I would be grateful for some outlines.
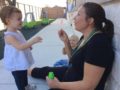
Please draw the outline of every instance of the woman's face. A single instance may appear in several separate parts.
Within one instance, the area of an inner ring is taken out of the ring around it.
[[[89,24],[86,18],[85,8],[84,7],[80,7],[78,11],[78,13],[74,19],[75,26],[76,30],[82,32],[87,28]]]

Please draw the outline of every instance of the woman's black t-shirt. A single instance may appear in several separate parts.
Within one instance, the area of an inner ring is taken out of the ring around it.
[[[67,70],[63,79],[63,81],[78,81],[83,79],[84,69],[84,63],[88,63],[94,65],[102,67],[106,68],[105,69],[104,73],[100,81],[95,90],[104,90],[104,86],[107,78],[111,70],[114,58],[114,54],[113,47],[110,40],[108,39],[107,35],[102,33],[97,33],[99,34],[94,35],[84,46],[77,50],[78,51],[73,52],[72,56],[70,60],[70,64],[68,70]]]

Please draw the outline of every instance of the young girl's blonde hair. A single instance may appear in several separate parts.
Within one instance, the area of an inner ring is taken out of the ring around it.
[[[7,6],[3,7],[0,11],[0,17],[2,21],[6,26],[7,24],[6,19],[12,17],[10,16],[14,13],[21,13],[21,11],[17,8],[13,6]]]
[[[72,38],[73,38],[78,41],[79,41],[79,37],[76,35],[74,34],[70,36],[69,39]]]

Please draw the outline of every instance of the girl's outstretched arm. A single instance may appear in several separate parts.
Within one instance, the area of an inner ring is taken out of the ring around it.
[[[42,38],[41,37],[37,37],[33,38],[25,43],[21,43],[13,36],[8,35],[8,36],[3,37],[5,38],[5,42],[12,45],[14,47],[19,50],[23,50],[29,48],[34,44],[42,41]]]

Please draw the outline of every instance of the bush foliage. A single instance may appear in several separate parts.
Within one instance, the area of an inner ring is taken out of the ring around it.
[[[32,29],[36,28],[41,25],[44,25],[45,26],[49,24],[55,20],[53,19],[43,18],[39,21],[24,22],[23,25],[23,29]]]

